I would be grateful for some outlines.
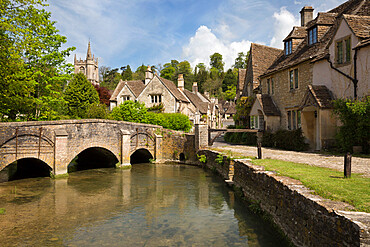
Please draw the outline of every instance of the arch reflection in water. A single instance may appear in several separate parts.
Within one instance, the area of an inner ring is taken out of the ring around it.
[[[153,160],[153,155],[146,149],[141,148],[141,149],[136,150],[130,157],[130,163],[132,164],[145,163],[149,163],[152,158]]]
[[[51,167],[41,160],[34,158],[22,158],[10,164],[2,170],[0,172],[0,182],[10,181],[15,180],[28,178],[45,177],[50,177]]]
[[[97,147],[93,147],[85,150],[80,153],[72,160],[68,166],[68,173],[76,171],[86,170],[89,169],[106,168],[110,168],[115,167],[115,166],[118,162],[118,160],[116,156],[110,151],[104,148]]]

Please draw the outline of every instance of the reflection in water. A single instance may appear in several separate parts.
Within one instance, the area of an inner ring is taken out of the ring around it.
[[[237,199],[232,191],[227,188],[221,179],[217,178],[197,167],[178,165],[139,164],[133,166],[132,170],[117,170],[111,168],[73,172],[68,179],[54,180],[47,178],[27,179],[0,184],[0,208],[6,208],[6,215],[0,215],[0,232],[1,246],[195,246],[285,246],[277,234],[258,217],[248,212],[245,205]]]

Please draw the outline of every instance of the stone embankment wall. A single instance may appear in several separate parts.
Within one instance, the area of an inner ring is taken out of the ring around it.
[[[200,150],[197,155],[207,155],[207,160],[206,164],[198,162],[198,165],[202,165],[218,172],[225,180],[232,177],[235,186],[241,189],[244,195],[251,201],[258,202],[262,210],[270,215],[272,219],[283,231],[294,244],[300,246],[370,246],[370,214],[360,212],[340,211],[351,206],[344,203],[334,202],[312,194],[310,190],[302,185],[301,182],[287,177],[277,176],[274,172],[266,171],[260,166],[255,166],[248,160],[237,160],[228,167],[227,162],[221,167],[215,160],[219,153],[207,150]]]

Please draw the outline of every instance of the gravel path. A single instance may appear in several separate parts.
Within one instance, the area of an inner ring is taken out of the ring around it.
[[[300,152],[279,150],[270,148],[262,148],[262,158],[268,158],[307,164],[321,167],[325,167],[341,171],[343,171],[344,167],[344,157],[340,156],[328,155],[315,153],[305,152]],[[213,146],[209,149],[215,148],[219,150],[229,150],[239,155],[255,157],[257,156],[257,148],[252,146],[232,145],[228,144],[224,142],[214,142]],[[366,177],[370,177],[370,158],[364,158],[352,157],[352,173],[361,173]]]

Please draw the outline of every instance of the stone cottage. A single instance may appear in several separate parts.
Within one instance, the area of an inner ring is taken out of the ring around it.
[[[356,91],[357,97],[369,96],[369,65],[366,60],[369,56],[369,17],[370,5],[368,0],[350,0],[334,9],[324,13],[318,13],[317,17],[313,20],[313,8],[305,6],[301,11],[301,27],[294,27],[289,35],[284,39],[284,49],[260,77],[260,93],[252,106],[251,119],[254,128],[264,129],[272,131],[279,129],[293,130],[301,127],[306,139],[312,149],[320,150],[330,145],[333,139],[338,121],[333,117],[331,101],[337,98],[354,98]]]

